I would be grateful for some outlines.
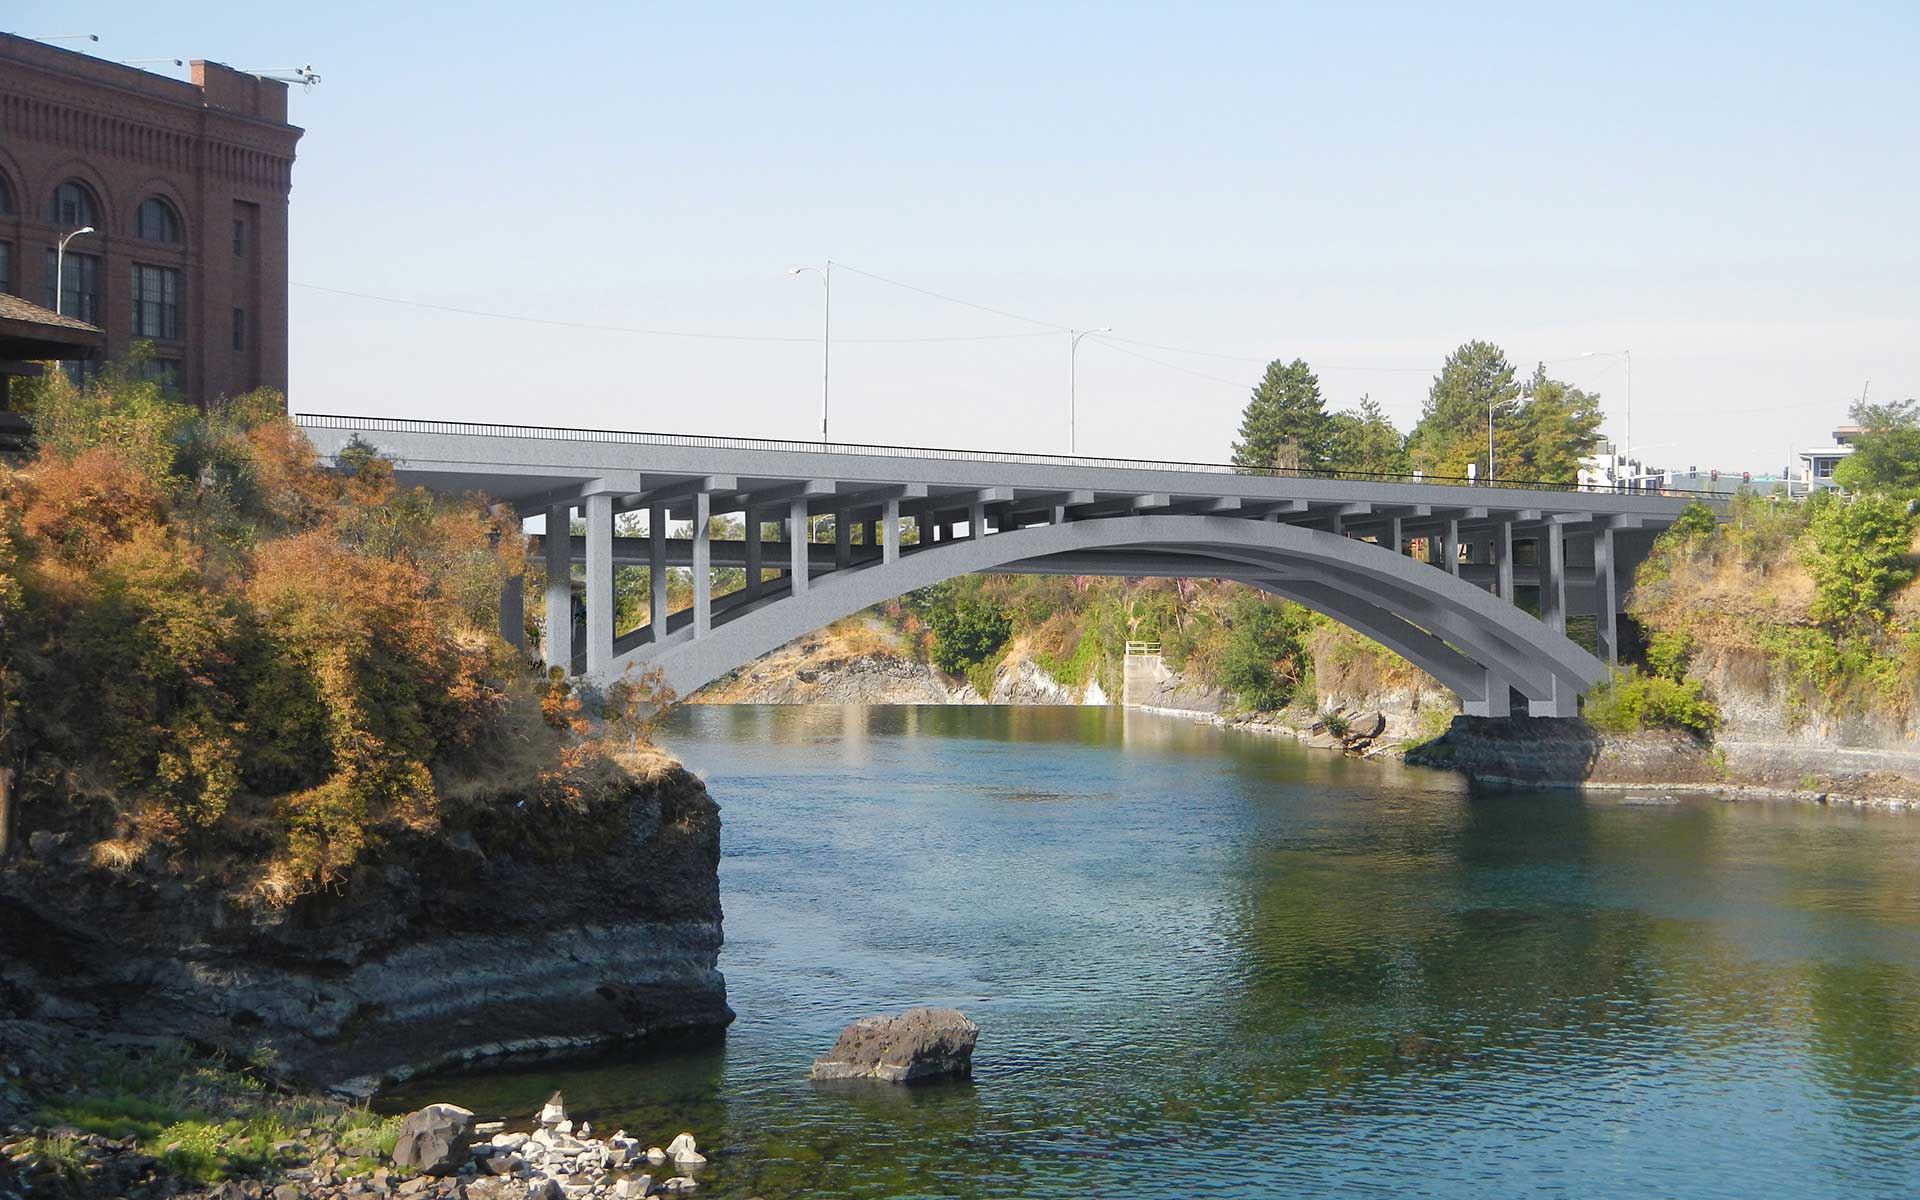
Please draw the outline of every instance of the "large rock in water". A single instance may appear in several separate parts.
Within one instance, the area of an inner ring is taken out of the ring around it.
[[[949,1076],[968,1076],[979,1027],[955,1009],[915,1007],[897,1017],[877,1016],[858,1019],[843,1030],[833,1048],[814,1062],[810,1075],[815,1080],[875,1079],[899,1084]]]
[[[393,1161],[398,1166],[427,1174],[442,1175],[455,1173],[468,1160],[475,1117],[472,1111],[452,1104],[435,1103],[406,1116],[393,1151]]]

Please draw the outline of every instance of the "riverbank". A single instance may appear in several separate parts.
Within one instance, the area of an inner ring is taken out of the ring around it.
[[[150,854],[128,864],[108,860],[74,831],[34,828],[24,840],[27,851],[0,867],[0,937],[11,949],[0,971],[0,1018],[125,1038],[181,1038],[238,1062],[268,1054],[274,1077],[357,1097],[421,1071],[512,1053],[571,1050],[606,1041],[716,1034],[732,1019],[720,973],[719,809],[696,777],[657,754],[645,762],[600,761],[570,807],[501,801],[469,809],[444,828],[391,839],[336,888],[268,906]]]
[[[0,1194],[150,1200],[180,1196],[225,1200],[351,1200],[400,1196],[432,1200],[629,1200],[694,1192],[707,1158],[690,1131],[651,1140],[630,1137],[624,1128],[596,1138],[590,1124],[569,1121],[558,1091],[533,1116],[483,1120],[458,1105],[435,1103],[405,1115],[381,1116],[364,1107],[277,1087],[254,1067],[231,1070],[196,1058],[182,1042],[105,1039],[89,1044],[42,1045],[33,1061],[44,1069],[49,1051],[74,1057],[64,1089],[42,1099],[32,1118],[0,1126]],[[16,1026],[0,1029],[0,1045],[33,1055]]]

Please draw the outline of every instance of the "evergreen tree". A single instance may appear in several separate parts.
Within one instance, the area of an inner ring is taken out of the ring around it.
[[[1277,360],[1270,363],[1245,408],[1237,442],[1233,445],[1233,462],[1241,467],[1313,469],[1326,466],[1332,429],[1317,379],[1305,361],[1297,358],[1288,364]]]
[[[1434,476],[1463,477],[1469,464],[1477,464],[1477,473],[1484,478],[1488,472],[1486,437],[1490,405],[1493,411],[1496,430],[1514,416],[1521,395],[1514,369],[1498,346],[1476,340],[1460,346],[1448,357],[1441,373],[1435,377],[1421,418],[1407,439],[1410,465]],[[1512,476],[1503,463],[1498,465],[1502,476]]]
[[[1376,403],[1364,395],[1357,408],[1336,413],[1330,419],[1330,440],[1328,464],[1334,470],[1376,474],[1404,474],[1409,468],[1403,437]]]

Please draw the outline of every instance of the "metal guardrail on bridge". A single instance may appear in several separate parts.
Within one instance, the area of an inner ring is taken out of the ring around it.
[[[1258,468],[1219,463],[1081,456],[737,437],[328,414],[295,414],[296,423],[307,427],[354,431],[431,434],[800,453],[823,453],[896,459],[915,459],[1132,470],[1173,471],[1285,478],[1406,483],[1576,493],[1727,499],[1724,493],[1670,488],[1631,490],[1621,487],[1531,480],[1495,479],[1297,468]]]

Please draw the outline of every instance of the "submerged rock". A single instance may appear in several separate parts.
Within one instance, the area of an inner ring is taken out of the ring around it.
[[[411,1114],[405,1119],[393,1152],[395,1165],[429,1174],[452,1174],[468,1162],[474,1112],[455,1105],[440,1103],[430,1105]]]
[[[899,1084],[950,1076],[969,1076],[979,1027],[955,1009],[915,1007],[896,1017],[877,1016],[858,1019],[843,1030],[834,1048],[815,1061],[809,1076],[815,1080],[876,1079]]]

